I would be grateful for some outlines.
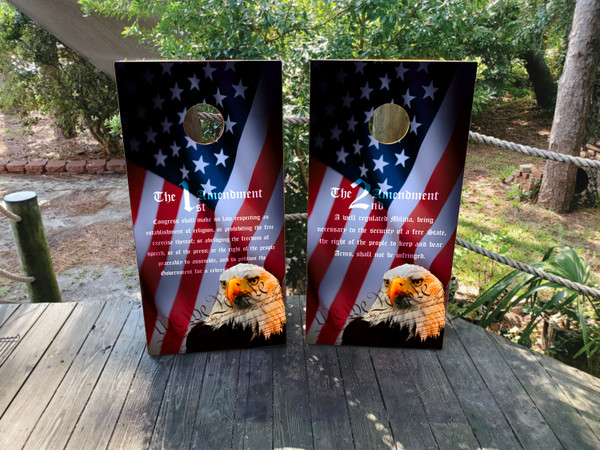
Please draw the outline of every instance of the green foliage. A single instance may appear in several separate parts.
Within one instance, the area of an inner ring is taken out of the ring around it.
[[[550,2],[523,0],[465,2],[461,0],[434,0],[426,2],[411,0],[341,0],[336,2],[307,0],[189,0],[174,2],[153,2],[110,0],[79,0],[84,13],[126,19],[130,25],[124,29],[124,36],[134,37],[153,47],[165,58],[198,59],[279,59],[283,61],[284,79],[284,115],[308,116],[309,98],[309,59],[348,59],[352,58],[395,59],[402,58],[472,60],[478,61],[479,69],[474,111],[478,112],[487,104],[508,92],[514,95],[530,95],[527,75],[518,57],[526,50],[551,51],[557,74],[561,66],[566,33],[574,0],[554,0]],[[307,130],[302,127],[287,127],[285,133],[286,213],[306,212],[307,172]],[[306,225],[300,221],[286,222],[288,265],[288,285],[296,287],[304,286]]]
[[[0,107],[11,110],[25,117],[39,112],[52,115],[54,122],[66,137],[72,137],[85,129],[89,130],[94,138],[101,144],[108,156],[119,151],[119,135],[112,132],[108,123],[118,110],[114,82],[75,53],[61,44],[51,35],[26,17],[4,3],[0,3],[0,57],[3,89],[0,98]]]
[[[600,327],[598,323],[600,316],[600,299],[590,297],[556,283],[545,280],[539,277],[516,270],[509,273],[494,284],[475,300],[458,312],[460,316],[474,317],[478,324],[484,328],[488,328],[494,323],[502,320],[508,312],[519,306],[525,314],[530,315],[526,327],[517,333],[518,342],[523,345],[530,345],[533,332],[543,318],[560,315],[567,323],[567,327],[580,333],[583,345],[578,354],[585,353],[588,358],[600,349]],[[573,249],[564,248],[557,252],[552,248],[546,252],[542,261],[530,264],[532,267],[577,283],[584,284],[589,283],[590,267]]]

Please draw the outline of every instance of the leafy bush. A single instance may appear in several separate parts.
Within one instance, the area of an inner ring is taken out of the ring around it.
[[[10,110],[25,118],[39,112],[52,115],[55,124],[67,138],[72,137],[87,129],[101,145],[107,156],[118,153],[120,136],[111,130],[110,121],[118,112],[118,107],[114,82],[70,49],[62,45],[50,34],[22,14],[0,2],[0,72],[2,76],[2,93],[0,97],[0,107]]]
[[[477,299],[458,312],[461,317],[472,317],[482,328],[488,328],[494,323],[502,320],[510,311],[519,306],[524,314],[528,316],[528,321],[525,327],[516,333],[516,341],[523,345],[531,345],[532,336],[541,321],[552,316],[562,318],[565,328],[575,331],[580,334],[583,345],[575,356],[585,353],[588,359],[600,349],[600,299],[588,296],[561,285],[530,274],[515,270],[506,275],[488,289]],[[584,284],[589,283],[590,267],[573,249],[563,248],[557,251],[553,248],[546,252],[542,261],[529,264],[533,267],[574,282]]]

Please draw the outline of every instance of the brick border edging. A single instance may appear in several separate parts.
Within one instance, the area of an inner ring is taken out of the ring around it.
[[[53,160],[49,161],[45,159],[27,160],[18,160],[0,159],[0,173],[32,174],[55,173],[95,173],[93,174],[125,173],[126,164],[125,159],[114,159],[106,160],[102,159],[88,160]]]

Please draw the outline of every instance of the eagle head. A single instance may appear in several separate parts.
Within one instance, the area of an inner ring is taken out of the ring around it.
[[[262,334],[266,339],[272,335],[281,333],[286,322],[285,307],[281,287],[278,280],[270,273],[261,266],[245,263],[241,263],[226,270],[220,275],[217,299],[209,316],[205,323],[216,328],[229,323],[251,328],[255,337]]]
[[[388,270],[383,277],[383,281],[375,302],[363,319],[374,325],[384,322],[394,323],[403,326],[409,327],[412,336],[419,336],[422,341],[430,337],[438,337],[445,324],[445,297],[442,283],[428,270],[420,266],[409,264],[405,264]]]

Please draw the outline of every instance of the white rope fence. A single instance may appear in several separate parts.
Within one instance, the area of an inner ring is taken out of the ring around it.
[[[471,131],[469,131],[469,138],[473,141],[490,145],[522,153],[531,156],[541,157],[550,160],[572,164],[579,167],[588,168],[600,169],[600,161],[544,150],[499,139]],[[287,116],[283,118],[283,124],[288,125],[300,125],[309,123],[309,117]],[[222,121],[222,116],[218,114],[199,112],[198,117],[203,120]]]
[[[600,299],[600,290],[584,285],[566,279],[546,272],[523,263],[490,251],[459,238],[456,238],[456,244],[481,255],[493,260],[529,274],[539,277],[548,281],[562,285],[583,294]],[[285,221],[308,220],[308,213],[285,214]]]

